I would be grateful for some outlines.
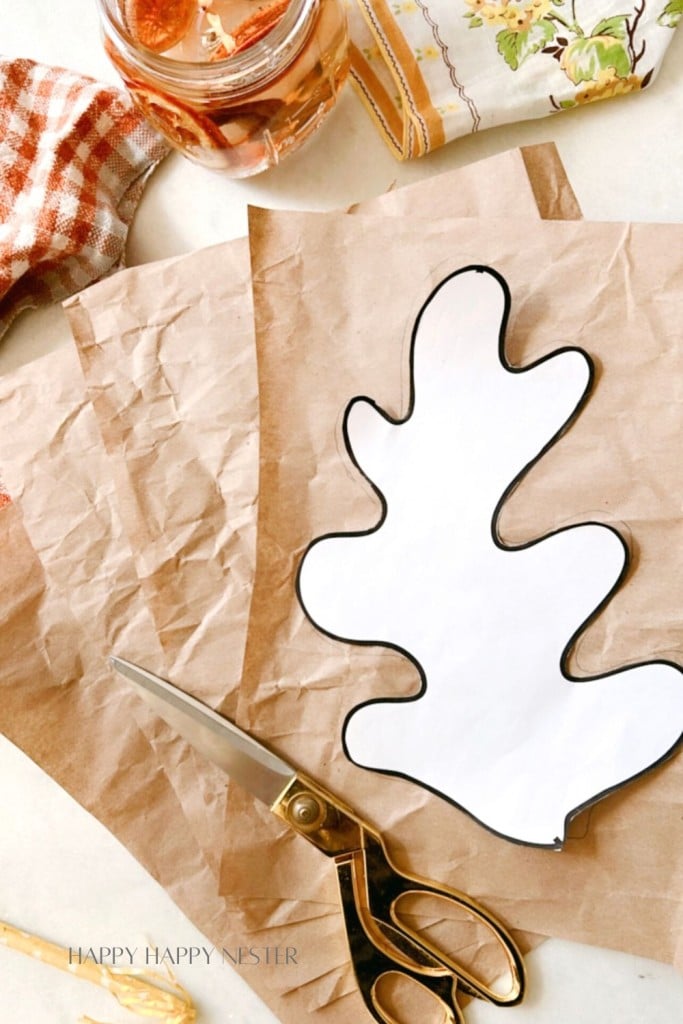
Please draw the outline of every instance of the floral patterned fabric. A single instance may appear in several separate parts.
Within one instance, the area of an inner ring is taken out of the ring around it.
[[[405,159],[421,155],[456,137],[513,121],[546,116],[593,101],[641,90],[653,81],[683,10],[683,0],[430,0],[359,0],[349,6],[352,39],[353,81],[396,155]]]

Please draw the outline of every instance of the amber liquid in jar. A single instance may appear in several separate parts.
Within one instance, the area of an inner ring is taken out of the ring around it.
[[[100,0],[106,50],[138,107],[169,142],[192,160],[239,177],[255,174],[278,163],[313,134],[332,107],[349,70],[348,43],[343,0],[120,0]],[[165,31],[163,17],[172,9],[185,11],[176,32]],[[152,13],[158,9],[161,20],[147,25],[129,12]]]

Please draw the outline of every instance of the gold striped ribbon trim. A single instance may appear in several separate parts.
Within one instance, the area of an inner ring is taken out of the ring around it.
[[[383,0],[358,0],[359,6],[377,44],[387,67],[396,85],[401,101],[403,116],[403,126],[400,156],[405,159],[423,155],[433,149],[444,144],[445,138],[442,118],[434,106],[416,58],[392,14],[388,3]],[[373,83],[369,78],[366,82],[368,90],[372,92]],[[373,98],[380,106],[379,95],[373,91]],[[366,61],[361,69],[364,74],[368,68]]]

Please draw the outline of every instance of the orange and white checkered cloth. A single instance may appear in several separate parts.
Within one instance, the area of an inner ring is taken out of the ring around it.
[[[128,228],[150,172],[169,148],[139,114],[123,92],[66,70],[42,65],[28,59],[0,59],[0,338],[20,311],[63,299],[121,266]]]

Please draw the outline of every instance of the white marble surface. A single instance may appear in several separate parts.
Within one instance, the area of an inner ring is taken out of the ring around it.
[[[677,32],[658,80],[644,94],[599,104],[550,119],[501,128],[456,142],[418,163],[397,165],[350,89],[318,137],[281,168],[244,183],[221,178],[174,156],[165,161],[150,180],[129,237],[128,262],[134,265],[245,234],[247,205],[330,210],[379,193],[394,183],[404,184],[517,145],[555,140],[586,217],[593,219],[683,222],[683,31]],[[15,748],[2,739],[0,743],[0,918],[68,945],[203,945],[203,938],[117,841]],[[477,1003],[466,1010],[470,1024],[542,1024],[677,1024],[683,1013],[683,978],[666,965],[551,939],[529,958],[530,992],[524,1006],[503,1011]],[[112,82],[117,80],[101,51],[94,0],[0,0],[2,54],[28,57],[66,66]],[[134,1020],[103,992],[13,952],[0,949],[0,1024],[72,1024],[82,1012],[103,1020]],[[273,1024],[274,1018],[230,968],[219,962],[179,966],[177,974],[197,999],[201,1024]],[[71,339],[62,313],[57,307],[23,315],[0,345],[0,372],[5,372]]]

